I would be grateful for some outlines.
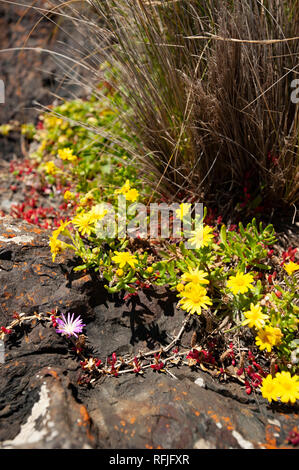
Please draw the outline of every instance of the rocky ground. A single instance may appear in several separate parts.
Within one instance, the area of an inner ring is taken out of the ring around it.
[[[56,333],[51,324],[37,319],[19,328],[5,339],[5,362],[0,365],[0,449],[18,448],[177,449],[280,448],[292,450],[295,446],[290,439],[290,432],[298,433],[299,408],[276,404],[271,406],[258,394],[246,395],[243,386],[234,380],[221,381],[208,371],[192,369],[186,366],[171,367],[171,374],[149,370],[144,375],[124,374],[118,377],[108,376],[88,384],[80,383],[82,368],[68,341]],[[46,229],[9,216],[13,204],[21,204],[33,188],[30,173],[24,179],[16,180],[7,161],[13,158],[22,159],[27,151],[18,132],[1,140],[0,185],[0,326],[7,326],[15,313],[31,315],[50,312],[57,308],[61,313],[72,312],[82,316],[86,324],[87,346],[96,355],[104,359],[114,353],[118,356],[152,350],[168,344],[181,328],[185,313],[177,310],[174,296],[164,289],[144,290],[136,302],[107,294],[101,283],[84,274],[74,273],[74,261],[67,252],[53,263],[48,244],[49,233]],[[1,62],[1,74],[5,73],[8,102],[0,110],[1,124],[10,120],[22,122],[37,118],[32,108],[33,100],[39,100],[49,104],[50,93],[55,85],[39,68],[47,69],[47,63],[39,56],[14,53]],[[0,31],[2,48],[24,43],[24,38],[36,20],[36,13],[28,11],[24,17],[24,8],[4,5],[0,4]],[[54,47],[61,32],[53,30],[53,26],[43,20],[30,39],[32,45]],[[296,244],[298,234],[285,230],[280,237],[282,245]],[[51,205],[54,210],[60,210],[55,199],[50,203],[45,195],[39,194],[36,207]],[[194,328],[192,321],[182,337],[182,344],[189,348]]]

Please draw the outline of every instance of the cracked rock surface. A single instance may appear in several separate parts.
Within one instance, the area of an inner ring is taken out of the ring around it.
[[[171,369],[175,377],[149,370],[142,377],[129,374],[101,379],[88,387],[78,385],[77,380],[81,370],[79,362],[65,340],[53,328],[40,321],[19,329],[5,341],[5,362],[0,365],[0,448],[104,448],[109,449],[162,448],[166,449],[263,448],[288,448],[287,435],[298,424],[298,408],[277,405],[271,407],[258,395],[247,396],[237,383],[222,383],[207,373],[194,371],[184,366]],[[69,311],[82,315],[86,328],[88,345],[95,354],[104,360],[114,352],[119,355],[152,349],[167,344],[180,328],[185,314],[175,308],[175,300],[163,289],[141,293],[136,303],[123,302],[120,297],[108,295],[103,287],[87,275],[79,277],[73,273],[74,260],[63,253],[53,264],[48,244],[48,234],[31,225],[4,216],[0,221],[0,325],[8,325],[13,312],[46,312],[58,306],[62,314]],[[193,323],[183,337],[183,343],[189,344]]]

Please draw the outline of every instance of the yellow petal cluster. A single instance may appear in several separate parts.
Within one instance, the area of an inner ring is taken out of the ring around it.
[[[68,246],[66,243],[58,239],[57,237],[53,236],[49,238],[51,239],[50,240],[49,243],[52,255],[52,261],[54,262],[57,255],[67,248]]]
[[[265,321],[270,317],[262,312],[262,308],[259,304],[255,305],[251,302],[250,309],[250,310],[245,312],[244,315],[246,319],[242,322],[243,327],[244,326],[248,325],[248,327],[253,328],[259,329],[263,327],[265,325]]]
[[[58,237],[66,228],[71,222],[72,221],[67,221],[63,222],[61,219],[59,227],[53,231],[51,238],[50,236],[49,244],[52,255],[52,261],[54,262],[57,255],[70,246],[66,244],[66,243],[58,239]]]
[[[82,235],[90,236],[93,231],[95,227],[95,223],[99,220],[103,219],[103,218],[108,212],[101,203],[93,207],[90,211],[86,212],[82,212],[76,215],[72,221],[73,225],[75,226]]]
[[[61,160],[73,162],[77,160],[77,156],[73,154],[73,150],[69,148],[65,148],[63,149],[59,149],[58,152],[58,156]]]
[[[116,195],[121,194],[123,194],[127,200],[131,202],[135,202],[138,198],[139,197],[139,193],[137,189],[131,188],[129,179],[128,181],[127,179],[124,185],[123,185],[121,189],[115,191],[115,193]]]
[[[295,271],[299,270],[299,264],[292,261],[291,260],[288,264],[284,264],[284,268],[290,277]]]
[[[270,375],[263,379],[261,387],[261,392],[263,397],[267,399],[271,404],[272,400],[277,401],[279,398],[281,402],[286,403],[290,402],[295,403],[299,398],[299,376],[291,376],[290,372],[283,371],[276,374],[274,378]]]
[[[181,203],[179,209],[178,209],[175,211],[176,215],[176,217],[180,219],[181,220],[188,214],[189,214],[191,207],[191,203]]]
[[[178,303],[181,308],[192,314],[196,313],[200,316],[202,308],[207,309],[209,305],[212,305],[211,299],[207,295],[207,289],[202,285],[210,283],[206,278],[208,274],[198,268],[194,268],[185,273],[181,277],[182,282],[178,283],[176,287],[178,292],[178,296],[182,297]]]
[[[281,339],[283,335],[280,329],[281,328],[273,327],[268,325],[263,328],[259,329],[256,338],[256,345],[259,346],[260,350],[264,350],[266,349],[270,353],[273,347],[273,346],[277,346],[281,341]]]
[[[234,295],[247,293],[246,292],[253,287],[253,275],[249,273],[245,274],[241,272],[236,272],[238,273],[234,276],[230,276],[229,280],[227,282],[227,286],[231,291]]]
[[[118,264],[120,269],[124,268],[127,264],[132,268],[134,269],[136,264],[138,263],[138,261],[135,255],[133,255],[129,252],[122,252],[114,251],[115,255],[111,259],[117,264]]]
[[[68,201],[68,200],[72,200],[76,198],[76,195],[70,191],[68,190],[66,190],[64,194],[64,199]]]
[[[209,246],[213,240],[214,237],[213,232],[213,228],[207,225],[206,225],[202,228],[200,228],[190,233],[192,234],[191,238],[189,239],[189,243],[195,247],[195,249],[199,249],[206,246]]]
[[[181,278],[184,282],[197,284],[209,284],[209,280],[205,279],[208,275],[209,274],[198,268],[194,268],[183,274]]]
[[[59,172],[60,172],[60,170],[55,164],[53,161],[49,161],[44,164],[44,167],[47,174],[54,176]]]
[[[211,299],[206,295],[207,291],[205,288],[198,284],[193,284],[192,287],[189,283],[185,288],[186,289],[179,294],[183,296],[179,303],[182,309],[192,314],[196,313],[200,316],[202,308],[207,309],[209,305],[212,305]]]

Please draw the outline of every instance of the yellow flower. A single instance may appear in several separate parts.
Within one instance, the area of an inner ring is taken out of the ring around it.
[[[263,397],[267,399],[271,404],[272,400],[276,400],[278,399],[278,395],[277,384],[276,380],[272,378],[273,377],[269,374],[266,378],[264,378],[262,382],[261,389],[260,388]]]
[[[176,210],[176,217],[180,219],[181,220],[190,212],[191,204],[189,203],[182,203],[181,205],[180,203],[180,208]]]
[[[127,264],[129,264],[130,267],[134,269],[136,263],[137,265],[138,261],[134,255],[133,255],[129,252],[121,252],[115,251],[115,256],[112,257],[112,261],[113,261],[118,264],[119,264],[119,267],[122,268]]]
[[[47,173],[54,176],[55,175],[60,171],[59,168],[55,165],[53,161],[48,161],[50,162],[46,162],[44,166],[45,168],[46,173]]]
[[[207,277],[208,273],[206,273],[202,270],[199,270],[199,268],[194,268],[196,269],[189,270],[189,272],[184,273],[181,278],[183,282],[191,283],[189,282],[196,284],[196,283],[201,284],[207,284],[210,282],[204,277]]]
[[[38,151],[43,153],[47,146],[48,142],[46,139],[43,139],[41,142],[40,146],[38,147]]]
[[[231,290],[234,295],[236,295],[239,293],[243,294],[253,287],[252,285],[253,281],[253,275],[249,273],[248,274],[244,274],[240,272],[239,272],[234,276],[230,276],[229,280],[227,282],[227,287]]]
[[[52,236],[55,238],[57,238],[65,229],[71,222],[72,221],[67,221],[63,222],[61,219],[59,227],[55,230],[53,231]]]
[[[4,136],[10,135],[9,134],[9,132],[14,128],[10,125],[8,124],[4,124],[0,126],[0,134]]]
[[[183,297],[187,297],[192,290],[195,285],[199,286],[199,287],[203,288],[204,287],[199,284],[194,284],[190,282],[191,283],[186,284],[186,285],[179,283],[179,289],[177,289],[179,293],[178,296]],[[181,288],[180,285],[183,285],[184,287],[184,289]]]
[[[258,333],[255,339],[256,339],[256,345],[259,346],[260,350],[264,350],[265,349],[269,352],[271,352],[273,346],[275,346],[279,344],[283,335],[282,334],[280,329],[278,328],[273,327],[269,326],[266,326],[258,331]]]
[[[52,235],[49,240],[50,249],[51,249],[53,263],[55,261],[56,255],[67,248],[68,246],[66,243],[58,239],[58,237],[65,229],[65,228],[72,222],[68,221],[63,222],[61,219],[60,224],[60,225],[57,229],[53,231]]]
[[[58,151],[58,155],[62,160],[67,161],[73,162],[73,161],[77,160],[77,156],[75,155],[73,155],[73,150],[69,148],[65,148],[63,149],[59,149]]]
[[[180,295],[184,297],[178,302],[182,309],[193,314],[196,312],[199,316],[201,313],[202,308],[206,309],[208,305],[212,305],[211,299],[206,295],[207,290],[198,284],[193,284],[191,289],[191,282]]]
[[[128,180],[126,180],[125,184],[123,186],[120,191],[121,194],[125,194],[127,192],[131,189],[130,185],[130,181]]]
[[[184,284],[180,283],[179,282],[176,286],[177,291],[179,292],[183,292],[185,289],[185,288]]]
[[[189,240],[190,243],[195,246],[196,249],[199,249],[205,246],[208,246],[212,241],[214,237],[213,233],[213,228],[207,225],[199,229],[192,232],[191,231],[191,235],[193,235]]]
[[[63,123],[62,119],[58,118],[55,116],[46,116],[44,119],[45,126],[48,128],[52,128],[56,127],[61,126],[62,122]]]
[[[153,271],[153,267],[149,266],[146,270],[150,275]]]
[[[65,191],[64,195],[64,199],[67,200],[71,200],[75,199],[76,195],[70,191],[68,190],[66,191]]]
[[[129,202],[134,202],[138,199],[139,195],[139,194],[138,190],[131,188],[133,189],[131,189],[125,193],[126,200],[131,201]]]
[[[265,320],[269,318],[269,316],[265,314],[263,314],[262,309],[260,305],[254,305],[252,302],[250,305],[250,310],[245,312],[244,315],[247,318],[242,323],[243,326],[248,325],[248,327],[252,328],[254,327],[258,329],[262,328],[265,324]]]
[[[116,270],[116,273],[118,277],[122,277],[124,274],[124,273],[123,269],[120,269],[120,268]]]
[[[95,199],[94,198],[93,192],[95,190],[93,189],[88,192],[81,198],[80,199],[80,205],[84,206],[85,205],[86,205]]]
[[[131,189],[130,185],[130,181],[128,180],[127,179],[124,185],[123,185],[121,189],[119,189],[115,190],[115,194],[117,195],[118,194],[125,194]]]
[[[287,272],[290,277],[295,271],[299,270],[299,264],[291,261],[287,264],[284,264],[284,268]]]
[[[104,208],[105,207],[101,204],[99,204],[95,206],[87,213],[90,215],[92,221],[95,222],[98,220],[102,220],[108,212],[108,210]]]
[[[292,378],[290,372],[283,371],[276,374],[275,379],[278,395],[282,403],[286,403],[288,402],[295,403],[298,398],[299,400],[299,376],[293,376]]]
[[[54,262],[57,255],[58,254],[67,248],[67,244],[60,240],[55,236],[51,236],[50,239],[49,243],[52,255],[52,261]]]
[[[121,194],[125,195],[126,199],[127,200],[131,202],[135,202],[139,196],[139,193],[137,189],[131,188],[129,179],[128,181],[127,179],[125,183],[122,187],[122,188],[115,191],[115,194]]]
[[[273,344],[274,346],[279,345],[283,336],[282,332],[281,332],[280,328],[276,327],[274,327],[272,331],[273,339]]]
[[[89,213],[79,213],[81,214],[76,215],[72,221],[73,225],[78,228],[79,232],[84,236],[85,235],[89,236],[93,230],[94,220],[91,214]]]

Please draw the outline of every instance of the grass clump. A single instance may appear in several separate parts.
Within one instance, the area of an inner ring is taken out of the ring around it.
[[[267,211],[269,207],[286,207],[298,202],[298,106],[291,100],[292,84],[298,73],[298,44],[299,40],[298,1],[293,0],[264,2],[246,0],[230,2],[192,0],[175,2],[107,0],[103,2],[92,0],[92,5],[104,26],[97,29],[97,44],[101,44],[101,52],[116,71],[114,84],[120,91],[130,111],[124,118],[129,134],[138,137],[138,154],[147,169],[151,167],[156,175],[156,187],[161,185],[170,197],[203,198],[207,204],[221,205],[223,209]],[[243,201],[244,189],[247,196]]]

